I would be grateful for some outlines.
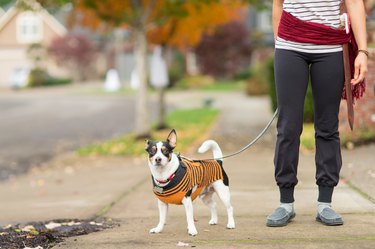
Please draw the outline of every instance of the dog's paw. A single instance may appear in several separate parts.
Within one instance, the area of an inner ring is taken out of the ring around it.
[[[157,227],[150,229],[149,233],[158,233],[162,232],[163,228]]]
[[[235,225],[234,221],[232,222],[228,222],[227,227],[227,229],[235,229]]]
[[[209,225],[217,225],[218,221],[217,219],[212,219],[209,221]]]
[[[190,236],[196,236],[198,233],[196,228],[194,227],[190,227],[192,228],[188,228],[188,232]]]

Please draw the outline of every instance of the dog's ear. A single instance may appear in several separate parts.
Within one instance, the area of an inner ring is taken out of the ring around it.
[[[177,144],[177,135],[175,129],[172,129],[172,130],[169,134],[167,138],[167,141],[172,148],[175,148]]]
[[[150,141],[146,139],[145,142],[146,142],[145,147],[146,152],[149,146]]]

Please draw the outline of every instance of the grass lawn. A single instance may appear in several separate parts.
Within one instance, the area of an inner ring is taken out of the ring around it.
[[[340,133],[340,142],[342,147],[352,148],[354,146],[362,145],[366,144],[373,143],[375,142],[375,132],[370,130],[364,130],[358,129],[350,133]],[[303,127],[303,131],[301,135],[301,147],[306,150],[311,151],[315,149],[315,135],[314,124],[312,123],[304,123]]]
[[[310,151],[315,149],[315,135],[314,124],[312,123],[304,123],[303,126],[303,131],[300,138],[300,144],[302,148],[303,149],[308,150]]]
[[[165,140],[167,136],[172,128],[176,129],[178,138],[178,151],[184,151],[203,134],[210,128],[218,116],[220,110],[209,108],[200,108],[198,109],[186,109],[171,111],[167,116],[167,123],[170,129],[160,130],[152,130],[152,136],[148,139],[153,140]],[[112,156],[128,156],[126,155],[137,156],[145,154],[145,140],[136,140],[134,134],[130,133],[121,137],[100,143],[83,147],[77,150],[77,154],[83,156],[93,155]]]
[[[221,81],[217,82],[213,83],[215,84],[204,86],[203,86],[199,89],[206,91],[229,91],[242,90],[245,88],[245,84],[244,81]]]

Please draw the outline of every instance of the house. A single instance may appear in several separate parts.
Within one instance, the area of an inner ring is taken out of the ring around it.
[[[64,36],[67,32],[66,28],[61,24],[35,1],[24,1],[30,4],[29,8],[20,8],[15,5],[11,7],[4,13],[0,16],[0,87],[10,87],[10,78],[17,70],[24,69],[31,69],[34,65],[34,61],[30,59],[27,51],[31,44],[39,44],[47,48],[55,38]],[[64,75],[63,71],[57,67],[54,62],[47,58],[43,58],[43,66],[47,71],[53,75],[59,76]]]
[[[254,42],[260,45],[264,46],[273,46],[274,44],[273,30],[272,21],[272,12],[270,8],[266,9],[260,10],[250,7],[248,17],[247,24],[252,34],[251,36],[253,41]]]

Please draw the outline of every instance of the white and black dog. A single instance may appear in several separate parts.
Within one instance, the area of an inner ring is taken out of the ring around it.
[[[208,140],[203,143],[198,150],[201,154],[211,149],[216,160],[189,160],[173,153],[177,143],[177,138],[176,131],[173,129],[168,136],[166,141],[155,142],[146,140],[146,149],[149,155],[148,163],[151,171],[153,184],[153,193],[158,197],[159,221],[158,225],[150,230],[150,233],[160,233],[163,229],[166,222],[166,218],[168,209],[168,204],[183,204],[185,208],[188,228],[188,233],[193,236],[197,235],[197,230],[194,223],[193,208],[192,202],[198,195],[211,210],[211,218],[208,224],[215,225],[218,221],[218,217],[215,202],[212,195],[216,192],[227,209],[228,220],[227,229],[235,229],[235,224],[233,216],[233,209],[230,202],[230,194],[228,185],[229,183],[228,178],[222,166],[222,153],[220,148],[216,142],[212,140]]]

